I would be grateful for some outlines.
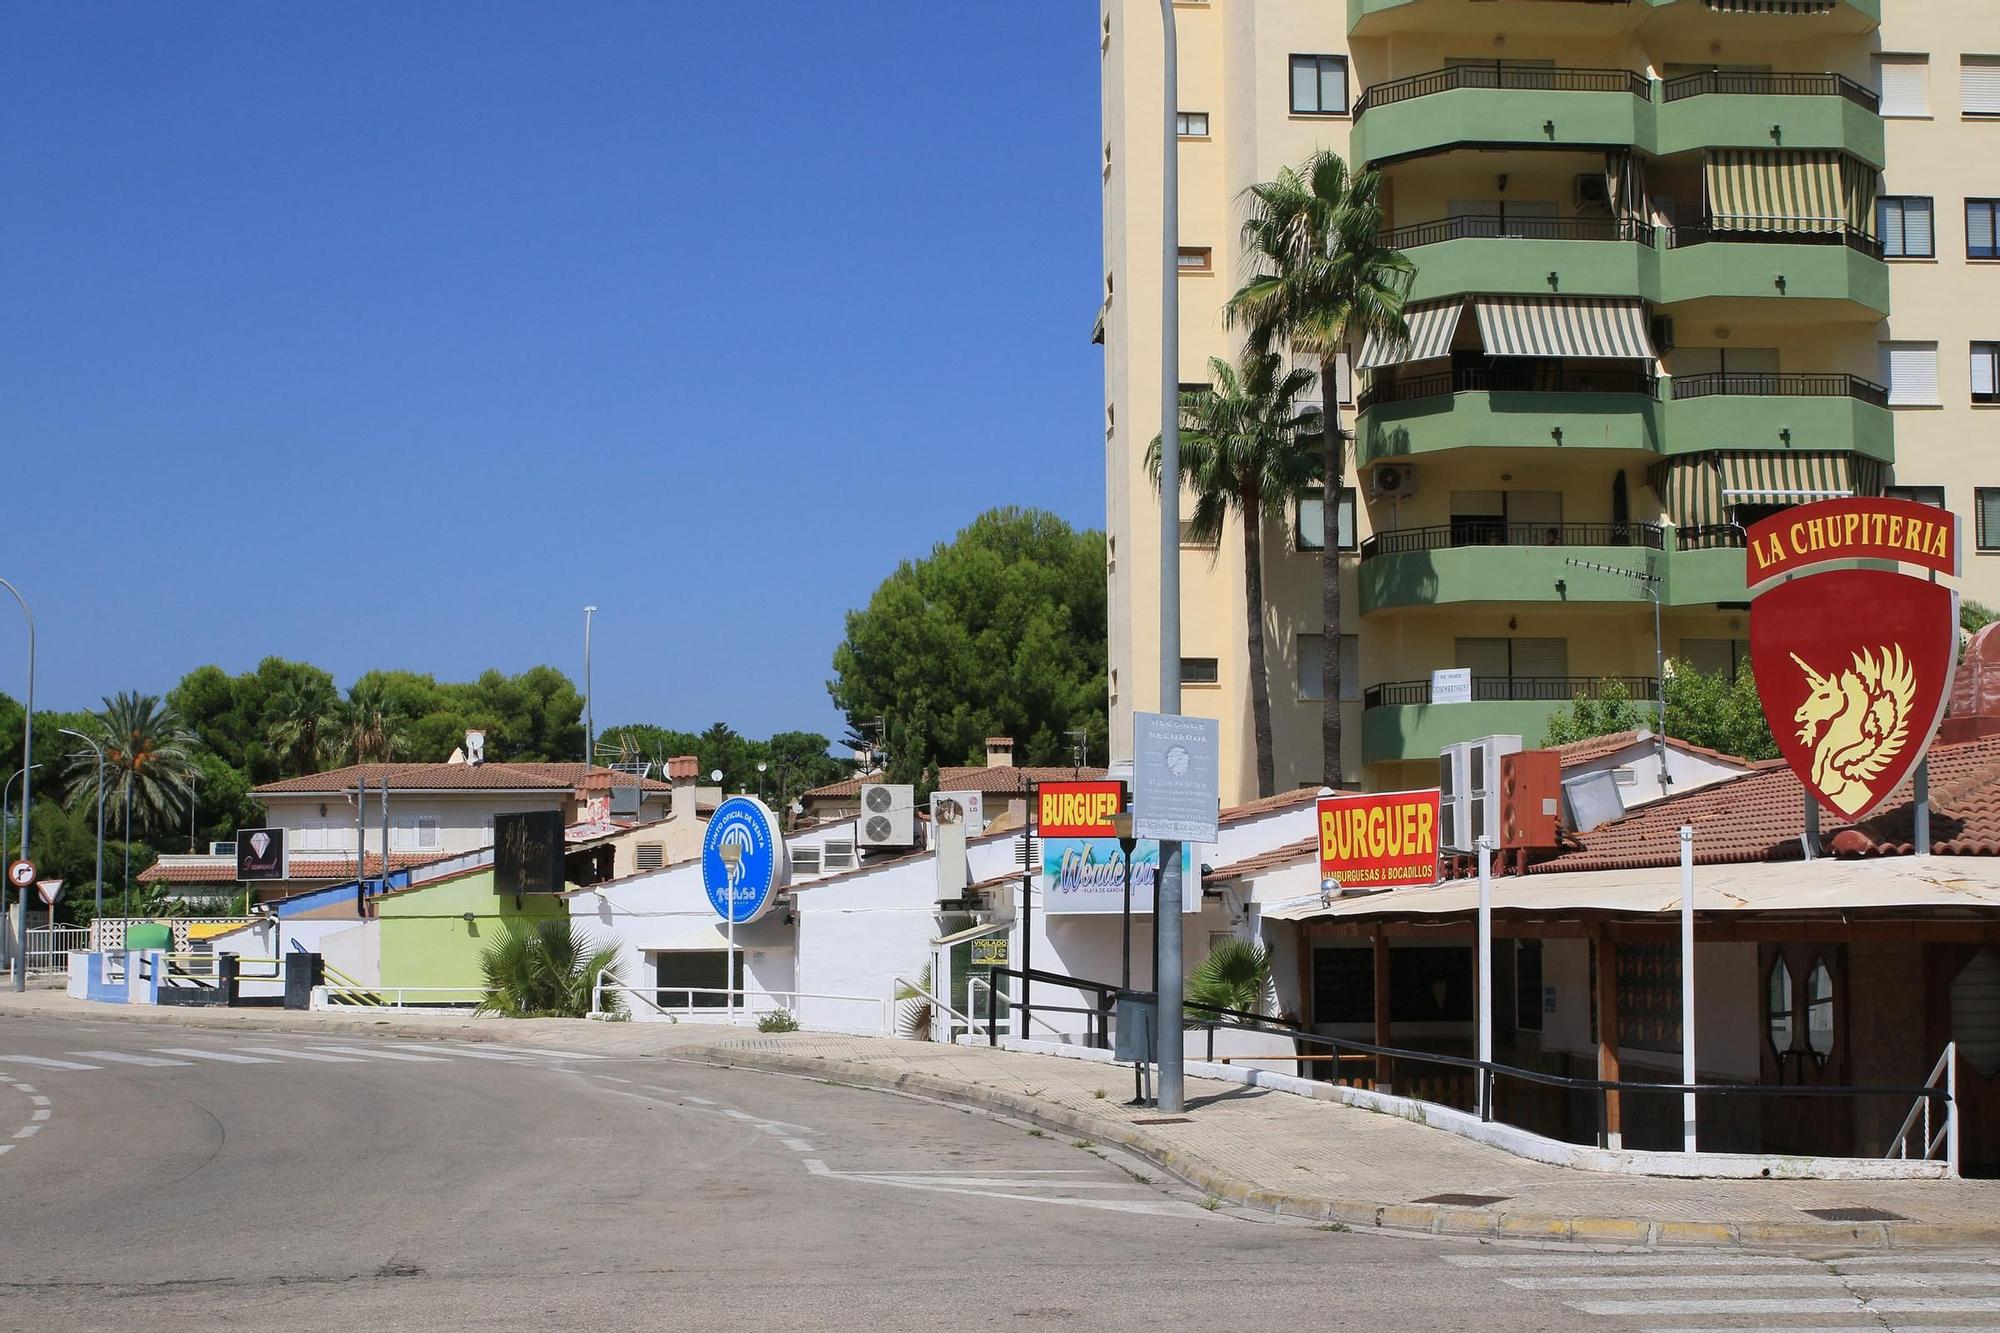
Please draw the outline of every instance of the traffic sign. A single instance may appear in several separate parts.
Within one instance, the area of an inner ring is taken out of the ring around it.
[[[21,859],[10,863],[7,872],[8,882],[17,889],[25,890],[35,884],[37,873],[36,868],[31,860]]]
[[[60,896],[64,883],[62,879],[50,879],[40,881],[36,886],[37,895],[46,905],[53,906]]]

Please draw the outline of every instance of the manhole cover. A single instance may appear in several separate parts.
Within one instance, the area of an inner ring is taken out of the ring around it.
[[[1507,1200],[1513,1196],[1500,1196],[1466,1193],[1443,1193],[1415,1200],[1415,1202],[1458,1206],[1478,1207],[1490,1205]]]
[[[1825,1220],[1839,1222],[1882,1222],[1908,1219],[1902,1215],[1874,1207],[1859,1206],[1802,1209],[1808,1214]]]
[[[1153,1125],[1191,1123],[1191,1118],[1183,1116],[1169,1116],[1165,1117],[1135,1118],[1131,1123],[1139,1125]]]

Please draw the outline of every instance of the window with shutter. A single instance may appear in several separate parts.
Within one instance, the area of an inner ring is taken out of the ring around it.
[[[1923,117],[1929,115],[1929,61],[1927,55],[1882,55],[1877,57],[1877,86],[1880,99],[1880,114],[1884,117]]]
[[[2000,402],[2000,343],[1977,342],[1971,344],[1970,355],[1971,398],[1974,403],[1989,404]]]
[[[1972,259],[1989,259],[2000,258],[2000,216],[2000,200],[1988,199],[1966,199],[1967,258]]]
[[[1913,196],[1883,196],[1877,200],[1878,231],[1882,241],[1885,257],[1930,258],[1935,256],[1933,206],[1932,198]]]
[[[2000,488],[1982,488],[1975,489],[1976,544],[1979,550],[1991,550],[2000,549]]]
[[[1348,109],[1347,62],[1344,56],[1307,54],[1290,56],[1290,110],[1296,114],[1344,114]]]
[[[2000,116],[2000,57],[1967,55],[1961,58],[1961,85],[1963,114],[1968,117]]]
[[[1295,504],[1294,547],[1297,551],[1315,551],[1325,549],[1325,518],[1322,492],[1316,490],[1302,492]],[[1336,508],[1336,535],[1340,551],[1356,549],[1355,518],[1356,495],[1352,488],[1341,488]]]
[[[1893,406],[1935,406],[1939,403],[1937,357],[1937,344],[1933,342],[1896,342],[1883,344],[1883,365],[1890,392],[1889,402]]]

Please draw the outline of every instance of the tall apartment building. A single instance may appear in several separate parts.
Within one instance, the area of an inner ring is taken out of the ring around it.
[[[1965,595],[2000,606],[2000,467],[1990,462],[2000,379],[2000,5],[1988,0],[1889,1],[1797,0],[1214,0],[1179,4],[1180,381],[1204,382],[1208,358],[1239,352],[1219,313],[1242,276],[1241,192],[1321,147],[1383,170],[1392,240],[1415,264],[1408,347],[1362,347],[1339,385],[1353,458],[1332,506],[1311,500],[1264,532],[1268,643],[1279,787],[1319,782],[1320,543],[1343,552],[1345,778],[1379,788],[1433,784],[1441,745],[1494,732],[1540,740],[1551,712],[1610,677],[1649,697],[1658,678],[1648,585],[1592,566],[1657,574],[1665,655],[1728,671],[1745,659],[1747,616],[1739,525],[1812,497],[1889,490],[1953,507],[1966,525]],[[1105,0],[1101,11],[1105,270],[1103,341],[1114,759],[1129,756],[1132,712],[1158,704],[1158,512],[1144,457],[1159,424],[1161,24],[1156,0]],[[1225,801],[1254,795],[1240,530],[1209,550],[1183,546],[1183,710],[1223,719]],[[1473,702],[1431,704],[1431,671],[1471,668]]]

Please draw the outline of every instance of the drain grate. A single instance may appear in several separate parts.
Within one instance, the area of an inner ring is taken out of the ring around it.
[[[1130,1123],[1137,1125],[1154,1125],[1191,1123],[1191,1118],[1184,1116],[1165,1116],[1161,1117],[1135,1118]]]
[[[1512,1196],[1500,1196],[1466,1193],[1443,1193],[1415,1200],[1413,1202],[1472,1207],[1486,1206],[1509,1200]]]
[[[1838,1222],[1879,1222],[1908,1220],[1905,1216],[1879,1208],[1863,1206],[1847,1206],[1826,1208],[1811,1208],[1800,1210],[1823,1220]]]

